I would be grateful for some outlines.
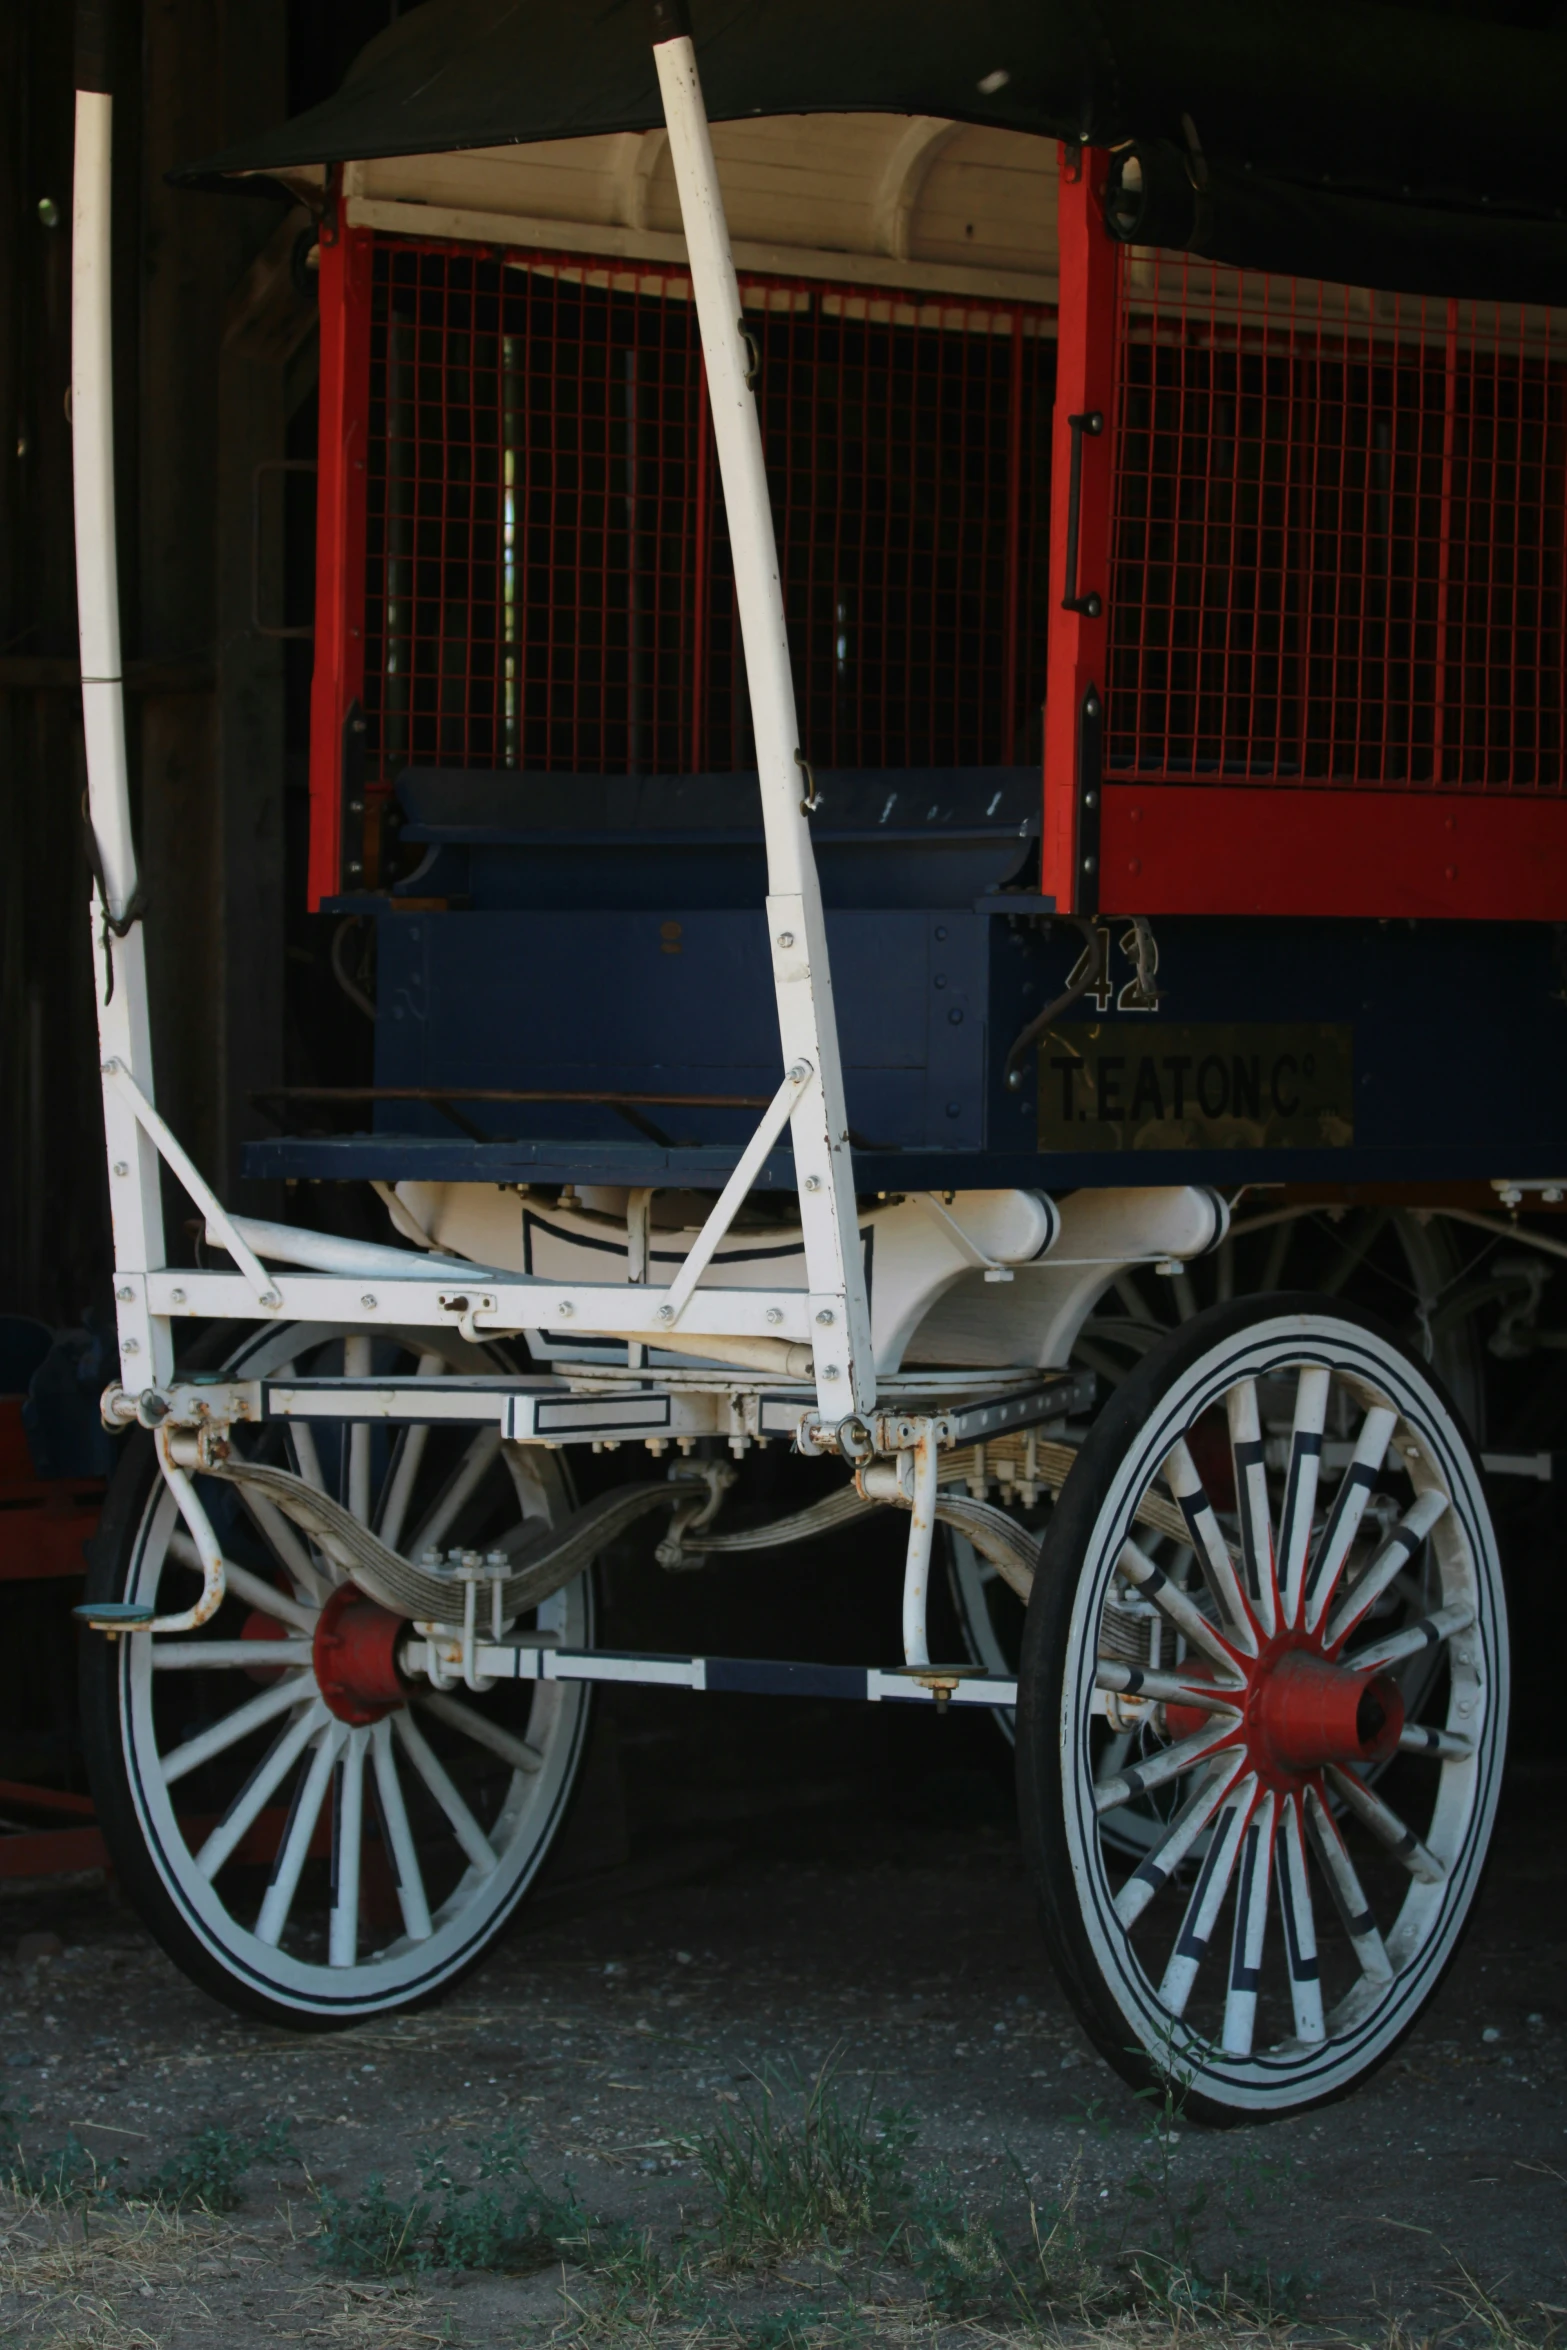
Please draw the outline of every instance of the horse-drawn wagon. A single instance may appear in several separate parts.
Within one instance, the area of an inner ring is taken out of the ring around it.
[[[1508,1706],[1507,1622],[1481,1464],[1485,1394],[1463,1244],[1507,1207],[1555,1204],[1567,1151],[1558,919],[1567,913],[1567,391],[1550,137],[1560,43],[1395,9],[1125,11],[778,6],[637,10],[433,0],[371,45],[336,99],[196,176],[284,187],[311,206],[321,322],[311,901],[375,947],[373,1082],[296,1089],[249,1171],[300,1185],[374,1185],[389,1219],[379,1243],[230,1216],[157,1114],[118,700],[107,357],[108,99],[89,61],[78,106],[74,427],[105,1108],[122,1373],[104,1408],[133,1438],[86,1608],[95,1796],[124,1881],[179,1962],[223,1997],[302,2025],[342,2023],[430,1997],[483,1955],[541,1866],[571,1793],[595,1682],[991,1709],[1017,1741],[1023,1828],[1062,1982],[1113,2064],[1178,2070],[1212,2117],[1288,2112],[1355,2084],[1431,1998],[1474,1900],[1495,1813]],[[908,1518],[901,1624],[863,1665],[612,1652],[595,1645],[592,1559],[643,1518],[668,1565],[754,1552],[784,1592],[793,1547],[887,1507]],[[755,1449],[778,1441],[817,1462],[815,1499],[772,1525],[725,1515]],[[218,1266],[168,1263],[159,1160],[197,1201]],[[577,1506],[570,1464],[579,1446],[620,1449],[627,1475]],[[962,1654],[932,1650],[932,1576],[951,1589]],[[1467,126],[1508,88],[1513,135]]]

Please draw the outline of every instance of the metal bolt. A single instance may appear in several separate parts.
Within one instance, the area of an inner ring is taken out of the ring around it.
[[[667,1324],[674,1321],[674,1310],[672,1306],[666,1303],[657,1309],[656,1318],[660,1324]]]
[[[270,1288],[261,1294],[259,1302],[266,1308],[274,1310],[281,1306],[282,1300],[280,1293],[275,1288]]]
[[[835,1319],[833,1311],[825,1308],[818,1311],[816,1318],[817,1322],[822,1325],[831,1325]]]
[[[114,1176],[122,1178],[126,1177],[129,1171],[127,1162],[122,1160],[114,1162],[113,1169]]]
[[[370,1311],[376,1310],[378,1299],[372,1294],[362,1294],[360,1302],[363,1310]]]
[[[134,1290],[128,1286],[117,1289],[115,1298],[120,1302],[128,1304],[134,1302]]]
[[[795,1063],[788,1072],[791,1081],[797,1083],[803,1082],[808,1072],[804,1063]],[[1544,1196],[1549,1199],[1554,1194],[1547,1192]],[[1560,1197],[1559,1193],[1553,1196]]]
[[[139,1353],[139,1342],[134,1338],[128,1338],[123,1342],[122,1351],[125,1355],[133,1355]]]
[[[812,1174],[805,1179],[804,1188],[808,1193],[817,1193],[821,1188],[821,1180],[819,1176]]]
[[[778,934],[777,942],[780,948],[791,948],[795,942],[793,932],[785,931]]]
[[[781,1309],[774,1307],[768,1307],[765,1312],[765,1319],[771,1325],[776,1325],[782,1323],[783,1317]]]
[[[558,1313],[560,1318],[567,1319],[574,1315],[574,1305],[568,1300],[561,1300],[558,1306]]]
[[[187,1301],[187,1296],[183,1288],[176,1288],[170,1292],[170,1303],[176,1306],[183,1306]]]

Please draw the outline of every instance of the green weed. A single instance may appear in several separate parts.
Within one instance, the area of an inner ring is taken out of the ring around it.
[[[590,2220],[567,2181],[564,2196],[547,2191],[527,2164],[525,2134],[513,2124],[487,2139],[465,2141],[469,2162],[460,2168],[444,2150],[426,2150],[417,2156],[421,2190],[402,2202],[389,2193],[383,2176],[371,2176],[355,2200],[318,2190],[321,2225],[316,2249],[321,2263],[357,2275],[382,2275],[439,2268],[523,2271],[547,2265],[569,2251],[578,2252],[590,2242]]]
[[[842,2104],[830,2064],[808,2083],[797,2075],[787,2081],[769,2073],[759,2076],[760,2101],[728,2118],[696,2144],[696,2162],[717,2200],[717,2231],[721,2252],[731,2260],[765,2258],[814,2245],[845,2247],[897,2225],[908,2192],[904,2162],[915,2132],[906,2110],[874,2107],[870,2091],[853,2107]]]
[[[967,2207],[943,2174],[920,2177],[913,2186],[904,2233],[905,2255],[931,2306],[946,2316],[957,2318],[983,2316],[1005,2296],[1010,2271],[1003,2244],[993,2224]]]
[[[200,2208],[215,2214],[237,2210],[243,2199],[241,2181],[257,2165],[299,2160],[284,2123],[272,2125],[253,2141],[218,2126],[194,2134],[181,2151],[171,2156],[138,2185],[137,2196],[171,2209]]]
[[[32,2116],[27,2099],[22,2098],[14,2115],[7,2107],[0,2107],[0,2178],[15,2194],[35,2196],[47,2202],[80,2204],[107,2200],[115,2191],[117,2175],[125,2167],[122,2155],[100,2161],[71,2129],[62,2146],[28,2156],[20,2134]]]

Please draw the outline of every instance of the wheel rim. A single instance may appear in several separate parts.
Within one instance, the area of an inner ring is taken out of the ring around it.
[[[119,1682],[122,1748],[141,1833],[164,1885],[195,1933],[239,1985],[306,2012],[349,2015],[409,2003],[461,1970],[499,1930],[544,1858],[574,1779],[586,1721],[586,1689],[556,1682],[437,1693],[387,1679],[393,1629],[369,1603],[351,1604],[335,1571],[278,1513],[243,1501],[243,1488],[206,1479],[200,1490],[235,1570],[224,1609],[197,1635],[124,1640]],[[433,1420],[398,1431],[365,1422],[264,1431],[263,1442],[403,1550],[504,1547],[528,1522],[559,1515],[565,1492],[551,1455],[500,1446],[495,1433]],[[295,1329],[262,1333],[229,1367],[229,1376],[398,1374],[438,1380],[447,1370],[497,1371],[503,1363],[453,1340]],[[150,1494],[130,1555],[123,1596],[163,1607],[193,1580],[193,1555],[172,1497],[159,1481]],[[591,1640],[591,1600],[583,1577],[528,1618],[540,1634],[577,1647]]]
[[[1220,1345],[1165,1394],[1116,1473],[1082,1565],[1062,1683],[1063,1794],[1068,1845],[1097,1962],[1120,2012],[1152,2059],[1212,2101],[1238,2108],[1285,2107],[1335,2093],[1383,2056],[1435,1986],[1471,1902],[1494,1811],[1506,1712],[1506,1659],[1494,1541],[1468,1447],[1434,1390],[1395,1349],[1348,1321],[1290,1315]],[[1169,1808],[1156,1837],[1136,1855],[1114,1833],[1115,1814],[1159,1791]],[[1127,1625],[1157,1632],[1141,1665],[1128,1654]],[[1146,1521],[1175,1522],[1162,1568]],[[1441,1663],[1403,1688],[1398,1671],[1435,1654]],[[1393,1755],[1399,1767],[1373,1789],[1365,1766]],[[1312,1492],[1312,1421],[1323,1438]],[[1418,1595],[1420,1624],[1398,1621]]]

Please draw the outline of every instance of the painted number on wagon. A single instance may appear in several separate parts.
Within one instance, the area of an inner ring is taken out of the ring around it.
[[[1353,1143],[1353,1031],[1347,1024],[1178,1024],[1127,1021],[1061,1024],[1042,1037],[1038,1053],[1038,1136],[1041,1149],[1100,1150],[1343,1148]]]

